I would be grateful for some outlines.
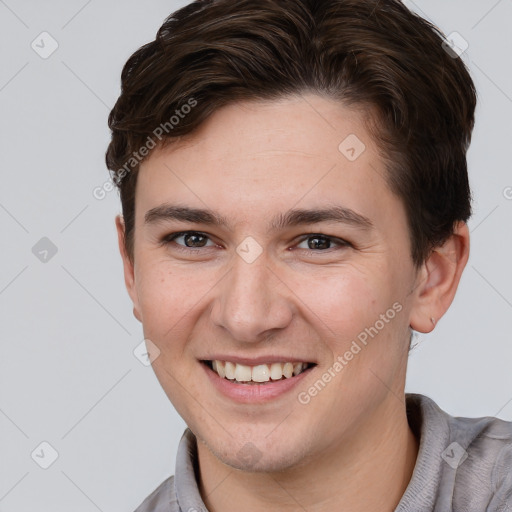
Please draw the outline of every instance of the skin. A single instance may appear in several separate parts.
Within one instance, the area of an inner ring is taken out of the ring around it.
[[[413,265],[406,216],[401,200],[392,193],[385,180],[385,165],[358,112],[329,99],[310,94],[275,101],[234,103],[215,112],[197,131],[165,148],[157,148],[141,166],[136,193],[136,213],[133,263],[124,251],[122,216],[116,219],[127,289],[133,302],[135,316],[143,323],[144,335],[161,350],[152,366],[166,394],[198,439],[198,484],[205,504],[211,512],[252,511],[394,510],[407,486],[417,457],[418,443],[408,426],[405,410],[404,388],[411,328],[429,333],[451,304],[470,251],[467,225],[458,223],[452,237],[434,251],[421,267]],[[218,353],[249,357],[281,355],[318,364],[292,391],[264,404],[235,403],[214,389],[199,361]],[[373,226],[370,230],[347,224],[326,222],[267,230],[268,219],[293,208],[316,208],[339,204],[369,218]],[[402,308],[307,405],[299,403],[297,394],[310,388],[360,334],[398,301]],[[164,202],[214,210],[229,220],[229,228],[172,220],[145,224],[145,213]],[[187,243],[183,237],[164,245],[159,242],[168,234],[187,230],[203,232],[209,236],[189,254],[178,250]],[[355,161],[349,161],[337,148],[349,134],[355,134],[367,147]],[[248,235],[256,240],[263,252],[249,264],[235,250]],[[331,245],[314,244],[310,234],[331,236]],[[245,446],[254,455],[241,459],[238,451]],[[348,241],[351,245],[337,245],[337,239]]]

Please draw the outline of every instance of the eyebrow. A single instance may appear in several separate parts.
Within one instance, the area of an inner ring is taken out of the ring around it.
[[[279,214],[272,218],[267,227],[269,231],[281,230],[288,227],[326,222],[332,222],[346,224],[366,230],[371,230],[374,226],[370,219],[348,208],[340,206],[332,206],[325,208],[303,209],[292,209],[283,214]],[[146,225],[173,220],[230,228],[230,223],[226,218],[211,210],[184,206],[180,206],[164,203],[147,211],[144,220]]]

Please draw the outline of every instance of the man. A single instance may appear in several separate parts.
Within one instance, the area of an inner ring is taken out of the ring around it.
[[[407,360],[412,331],[430,332],[451,305],[469,253],[468,219],[471,212],[466,157],[474,122],[476,94],[465,65],[447,48],[439,31],[396,1],[331,0],[195,1],[166,19],[154,41],[142,47],[127,61],[122,74],[122,92],[108,120],[113,134],[106,161],[120,190],[123,212],[116,220],[127,288],[143,330],[153,367],[161,385],[188,427],[180,443],[174,476],[162,483],[137,511],[369,511],[512,511],[512,424],[493,418],[452,418],[424,395],[404,395]]]

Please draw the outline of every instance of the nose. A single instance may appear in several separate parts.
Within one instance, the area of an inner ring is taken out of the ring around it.
[[[248,263],[236,255],[230,270],[220,284],[219,292],[211,311],[211,317],[214,324],[228,331],[232,339],[246,343],[262,341],[277,330],[283,329],[290,324],[293,314],[292,302],[286,297],[286,286],[279,278],[275,271],[269,268],[267,259],[262,254],[255,262]]]

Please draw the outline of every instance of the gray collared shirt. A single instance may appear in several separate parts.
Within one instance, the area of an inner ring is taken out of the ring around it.
[[[412,430],[420,441],[418,456],[411,481],[394,512],[512,512],[512,423],[492,417],[474,418],[453,417],[444,412],[428,397],[417,394],[406,394],[408,422]],[[208,512],[200,496],[194,470],[197,460],[196,438],[188,427],[182,436],[178,449],[174,475],[167,479],[147,497],[135,512]]]

